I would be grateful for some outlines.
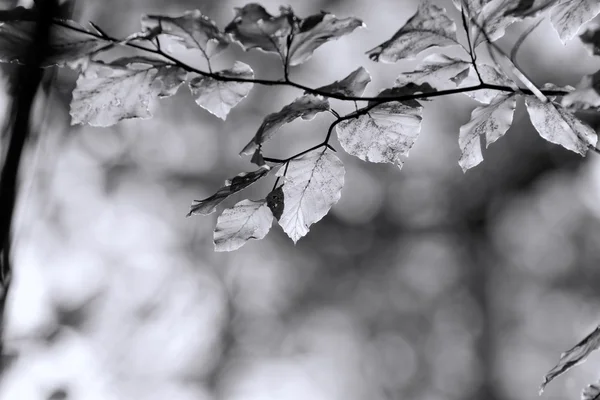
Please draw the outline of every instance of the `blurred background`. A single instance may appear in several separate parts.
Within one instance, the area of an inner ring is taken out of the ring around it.
[[[224,122],[197,106],[184,86],[177,95],[156,105],[153,119],[124,121],[111,128],[71,127],[67,108],[77,74],[63,68],[58,72],[49,102],[38,105],[35,138],[25,158],[15,229],[14,281],[7,307],[5,341],[11,361],[0,380],[0,400],[136,400],[353,400],[363,399],[460,400],[534,400],[543,376],[558,360],[559,355],[593,330],[600,320],[600,157],[592,153],[586,159],[541,139],[532,127],[521,101],[508,134],[484,152],[485,162],[464,175],[459,166],[458,131],[477,103],[462,94],[426,102],[422,133],[402,170],[392,166],[368,164],[339,152],[347,171],[341,200],[295,247],[276,224],[267,238],[229,254],[213,252],[212,235],[218,213],[205,217],[184,218],[192,200],[210,196],[227,179],[254,166],[237,155],[265,118],[302,93],[295,89],[256,86]],[[271,14],[288,3],[302,17],[323,11],[362,18],[368,27],[318,49],[310,61],[292,70],[292,79],[315,88],[342,78],[362,64],[374,77],[365,96],[392,85],[399,72],[413,69],[419,60],[391,65],[372,63],[363,53],[386,40],[415,12],[418,2],[406,0],[285,1],[262,1]],[[246,4],[240,0],[76,0],[73,20],[94,22],[116,38],[138,31],[141,13],[177,15],[197,8],[224,27],[234,16],[233,8]],[[564,47],[549,23],[545,22],[523,43],[519,63],[536,83],[576,84],[583,75],[597,71],[600,61],[589,56],[576,38]],[[293,122],[265,148],[268,156],[285,157],[321,141],[333,117],[323,114],[312,121]],[[543,396],[547,399],[576,399],[584,386],[600,378],[600,355],[592,355],[588,362],[551,383]],[[214,69],[227,68],[238,58],[251,65],[259,78],[280,78],[281,68],[277,56],[233,47],[217,59]],[[226,202],[228,207],[244,198],[262,199],[274,183],[267,179]],[[528,24],[513,25],[499,44],[507,50]],[[200,53],[188,52],[178,56],[199,67],[204,66]],[[454,19],[459,17],[450,0],[438,1]],[[352,111],[354,105],[331,101],[339,113]],[[599,116],[582,116],[595,127],[600,125]],[[1,94],[0,105],[5,109],[9,98]],[[128,54],[125,49],[106,57]],[[454,47],[447,54],[461,54]]]

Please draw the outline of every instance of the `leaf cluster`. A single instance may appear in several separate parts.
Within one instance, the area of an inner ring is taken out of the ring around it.
[[[450,55],[440,52],[427,55],[412,71],[401,73],[391,86],[370,97],[363,95],[372,78],[366,68],[360,65],[350,74],[322,87],[312,88],[292,80],[293,68],[308,61],[321,46],[351,33],[366,25],[356,17],[341,17],[325,12],[300,18],[290,7],[281,7],[278,15],[273,15],[254,2],[234,10],[234,18],[223,28],[196,9],[177,16],[142,15],[140,30],[122,39],[114,38],[92,22],[89,29],[74,21],[55,19],[50,37],[51,53],[43,65],[69,67],[79,72],[70,107],[72,123],[108,127],[125,119],[150,117],[156,99],[172,96],[183,86],[187,86],[196,104],[222,120],[247,96],[255,85],[288,86],[300,90],[297,98],[266,117],[240,153],[256,165],[255,170],[241,173],[230,179],[211,197],[193,202],[187,215],[210,215],[228,197],[271,175],[276,179],[272,191],[259,200],[244,200],[225,210],[218,219],[214,235],[215,250],[221,251],[235,250],[251,239],[262,239],[270,229],[274,217],[294,243],[308,233],[310,226],[324,217],[339,199],[344,183],[345,168],[329,141],[335,133],[345,152],[367,162],[392,164],[401,167],[420,134],[425,100],[462,93],[480,103],[458,133],[458,144],[461,150],[459,165],[465,171],[483,162],[482,137],[488,146],[500,139],[509,130],[519,99],[523,99],[533,125],[543,138],[583,156],[598,143],[596,132],[576,117],[576,110],[600,108],[600,71],[584,77],[577,87],[558,87],[550,82],[538,88],[518,65],[517,54],[522,43],[543,18],[549,18],[563,42],[572,39],[583,25],[600,13],[600,4],[595,0],[453,0],[460,17],[455,21],[445,9],[427,0],[422,0],[414,14],[387,40],[365,53],[372,62],[393,63],[417,57],[431,47],[459,47],[461,55]],[[309,121],[321,112],[334,117],[321,142],[285,159],[272,158],[263,153],[263,144],[285,131],[286,124],[298,119]],[[34,10],[20,8],[0,14],[0,61],[24,63],[23,49],[34,31]],[[247,51],[257,50],[277,56],[283,70],[279,79],[257,79],[251,66],[239,60],[224,70],[213,70],[211,62],[235,43]],[[512,23],[530,22],[530,28],[516,41],[510,55],[494,43]],[[173,41],[205,58],[207,71],[177,59],[165,44]],[[600,54],[600,26],[589,24],[579,37],[592,56]],[[353,112],[340,116],[332,101],[351,101],[357,106]],[[131,48],[134,54],[105,61],[115,47]],[[488,51],[495,63],[489,64],[478,61],[481,50]],[[465,31],[466,40],[457,38],[457,21]]]

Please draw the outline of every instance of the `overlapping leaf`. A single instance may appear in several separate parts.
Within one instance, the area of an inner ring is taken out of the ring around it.
[[[293,39],[290,45],[288,61],[291,66],[299,65],[309,59],[317,48],[329,41],[337,39],[352,32],[359,27],[364,26],[363,22],[359,19],[350,17],[346,18],[338,18],[332,14],[324,12],[320,14],[311,16],[301,21],[297,30],[294,30]]]
[[[544,376],[543,382],[540,388],[540,395],[548,383],[558,376],[575,366],[585,361],[588,355],[600,347],[600,327],[598,327],[580,342],[572,348],[561,354],[558,364]]]
[[[584,388],[581,395],[581,400],[600,400],[600,383],[594,383],[596,384],[591,384]]]
[[[225,27],[225,32],[230,34],[247,50],[255,48],[268,52],[277,52],[281,54],[285,54],[285,50],[287,37],[292,31],[293,27],[294,15],[290,7],[280,7],[280,15],[276,17],[268,13],[261,5],[254,3],[250,3],[241,8],[236,8],[236,15],[232,22]]]
[[[97,38],[74,21],[62,21],[56,20],[51,26],[49,42],[50,53],[41,66],[61,65],[86,56],[101,48],[111,45],[109,41]],[[36,22],[29,20],[12,20],[0,22],[0,62],[12,62],[23,63],[31,45],[36,28]]]
[[[194,201],[187,216],[196,215],[208,215],[214,212],[217,206],[228,197],[246,188],[260,179],[266,176],[269,172],[270,168],[265,166],[254,171],[240,174],[230,180],[225,181],[224,186],[219,189],[214,195],[202,200],[194,200]]]
[[[590,54],[594,56],[600,55],[600,24],[589,24],[586,30],[580,34],[580,38],[582,42]]]
[[[273,216],[271,211],[267,204],[266,200],[255,201],[249,200],[243,200],[231,208],[226,209],[219,217],[214,232],[214,245],[216,251],[231,251],[236,250],[244,245],[248,240],[252,239],[259,240],[265,237],[271,228]]]
[[[578,119],[566,109],[559,104],[552,100],[545,103],[533,96],[527,96],[525,102],[532,123],[541,136],[548,141],[562,146],[581,155],[585,155],[589,146],[595,146],[597,141],[597,135],[593,129]]]
[[[349,154],[356,156],[365,161],[377,163],[392,163],[401,168],[403,164],[401,156],[407,156],[409,151],[413,146],[420,132],[422,116],[422,107],[410,105],[400,102],[390,102],[375,106],[368,113],[352,119],[341,121],[336,127],[338,138],[341,145]]]
[[[569,107],[577,109],[600,108],[600,70],[593,74],[584,76],[578,85],[576,90],[564,96],[561,103],[565,107]]]
[[[401,86],[410,83],[419,84],[428,83],[437,90],[452,88],[456,87],[462,80],[459,76],[470,68],[471,62],[457,58],[453,58],[442,54],[433,54],[428,56],[417,66],[415,71],[402,73],[395,82],[395,86]]]
[[[507,27],[520,19],[513,15],[506,15],[506,11],[515,8],[518,4],[518,0],[491,0],[482,8],[480,14],[472,17],[476,22],[473,27],[474,32],[473,37],[473,42],[475,47],[486,41],[486,35],[490,40],[495,41],[504,35]],[[482,34],[482,29],[486,33]]]
[[[279,224],[290,238],[296,243],[299,239],[307,234],[311,225],[324,217],[333,205],[339,200],[344,182],[345,169],[342,163],[332,152],[321,149],[317,149],[291,161],[285,176],[285,182],[282,189],[285,198],[283,211],[279,220]],[[283,176],[284,169],[282,167],[278,172],[277,176]]]
[[[421,52],[433,46],[446,46],[458,44],[456,36],[456,25],[447,15],[445,9],[430,3],[429,0],[425,0],[421,2],[415,15],[412,16],[403,27],[394,34],[392,38],[371,50],[366,53],[372,60],[388,63],[393,63],[401,59],[411,58],[417,55]]]
[[[116,60],[110,63],[90,62],[79,77],[74,91],[70,109],[73,124],[82,124],[86,123],[93,126],[110,126],[123,119],[151,117],[150,106],[152,101],[156,98],[161,98],[173,95],[186,78],[187,73],[182,69],[159,60],[142,57],[128,57]]]
[[[329,110],[329,104],[328,100],[320,96],[316,96],[307,94],[300,97],[290,104],[282,108],[279,112],[273,113],[267,116],[259,128],[253,139],[244,147],[240,154],[247,155],[252,155],[258,148],[261,144],[268,140],[276,134],[282,126],[300,117],[306,120],[312,119],[317,113]]]
[[[514,90],[518,90],[518,86],[503,73],[494,66],[485,64],[478,64],[478,70],[483,81],[488,84],[510,87]],[[481,103],[488,104],[497,96],[498,91],[494,89],[481,89],[476,91],[464,92],[462,93]],[[467,75],[458,86],[459,87],[477,86],[480,82],[476,72],[471,64]]]
[[[486,136],[486,147],[494,142],[504,135],[511,125],[516,104],[516,96],[513,94],[500,93],[493,99],[489,105],[482,106],[474,109],[471,116],[471,120],[460,128],[459,139],[459,146],[461,150],[461,157],[458,163],[465,172],[483,161],[480,136]]]
[[[189,82],[189,86],[196,103],[208,111],[220,118],[225,120],[230,110],[248,95],[253,86],[253,82],[222,81],[208,76],[197,76]],[[219,76],[236,79],[253,79],[254,75],[252,69],[246,64],[236,61],[232,68],[218,72]]]
[[[333,94],[337,94],[347,96],[360,96],[363,94],[366,87],[371,80],[371,76],[365,68],[360,67],[340,81],[335,81],[334,83],[318,88],[317,91]]]
[[[158,30],[160,33],[168,35],[177,40],[188,49],[200,49],[207,57],[223,50],[229,45],[229,40],[227,36],[219,30],[214,21],[204,15],[198,10],[186,11],[183,15],[176,17],[172,17],[156,15],[147,15],[143,16],[141,22],[143,29],[148,30]]]
[[[577,33],[582,25],[591,20],[600,13],[600,1],[596,0],[561,0],[551,11],[551,20],[554,27],[558,33],[560,38],[563,43],[573,38]]]

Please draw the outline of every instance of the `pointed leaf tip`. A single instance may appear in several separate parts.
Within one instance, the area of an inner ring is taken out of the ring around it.
[[[540,387],[540,394],[542,393],[548,383],[572,368],[584,362],[589,355],[600,347],[600,326],[581,341],[572,348],[561,354],[558,364],[547,373],[544,377],[543,382]]]
[[[282,213],[278,221],[283,230],[295,243],[308,233],[310,226],[323,218],[334,204],[339,200],[344,182],[345,169],[341,161],[332,152],[322,149],[317,149],[289,162],[289,166],[285,178],[285,183],[282,188],[284,200]],[[277,176],[283,176],[283,168],[278,171]]]
[[[432,4],[428,0],[424,0],[420,4],[415,14],[408,20],[404,26],[393,35],[390,39],[366,53],[371,60],[379,62],[390,63],[394,63],[401,59],[409,58],[413,58],[423,51],[434,46],[442,46],[459,45],[456,35],[456,24],[447,15],[445,9],[436,5]]]

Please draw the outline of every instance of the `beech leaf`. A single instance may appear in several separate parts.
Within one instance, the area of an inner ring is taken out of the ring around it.
[[[546,385],[553,380],[553,379],[586,360],[587,356],[600,347],[600,327],[598,327],[580,342],[572,348],[561,354],[558,364],[547,373],[544,377],[543,383],[540,387],[540,394],[542,393]]]
[[[300,97],[290,104],[285,106],[278,112],[270,114],[266,117],[252,140],[245,146],[239,155],[252,155],[260,145],[267,141],[277,133],[282,126],[296,119],[301,117],[306,120],[312,119],[317,113],[329,110],[330,106],[328,100],[320,96],[316,96],[308,94]]]
[[[249,94],[253,86],[252,82],[223,81],[207,76],[202,76],[198,75],[189,82],[190,90],[197,104],[221,119],[225,120],[230,110],[234,107]],[[237,61],[232,68],[218,72],[219,76],[238,79],[254,79],[254,74],[252,70],[247,64]]]
[[[243,246],[248,240],[252,239],[259,240],[265,237],[271,228],[273,216],[265,200],[256,201],[248,200],[243,200],[231,208],[225,209],[222,214],[218,217],[216,226],[214,232],[214,241],[215,251],[219,252],[236,250]]]
[[[183,69],[158,60],[136,56],[118,59],[110,63],[96,62],[90,62],[78,78],[71,103],[70,112],[72,119],[72,124],[82,124],[86,123],[92,126],[110,126],[124,119],[137,118],[148,118],[152,116],[150,109],[151,102],[156,98],[164,98],[175,94],[179,86],[185,81],[187,73]]]
[[[471,115],[471,120],[460,128],[459,139],[459,146],[461,150],[461,156],[459,163],[464,172],[482,162],[483,158],[481,150],[480,136],[486,136],[486,147],[502,137],[510,127],[512,123],[514,111],[516,107],[516,96],[512,94],[499,93],[492,101],[489,105],[481,106],[474,109]]]
[[[103,47],[111,45],[109,41],[95,37],[76,22],[68,20],[63,21],[55,20],[50,28],[49,49],[49,56],[43,61],[42,66],[46,67],[54,65],[61,65],[84,57]],[[24,63],[28,52],[33,41],[36,28],[36,20],[10,20],[0,22],[0,62],[7,62]]]
[[[155,15],[144,15],[141,20],[143,30],[151,31],[158,28],[160,33],[167,35],[178,41],[184,46],[189,49],[198,49],[202,51],[207,58],[212,55],[220,52],[229,46],[229,39],[224,33],[220,31],[215,22],[203,14],[198,10],[186,11],[182,16],[174,17]]]
[[[400,86],[409,83],[419,84],[428,83],[433,87],[438,90],[453,88],[463,79],[457,77],[469,69],[471,62],[460,59],[447,56],[443,54],[433,54],[428,56],[418,65],[416,70],[409,72],[404,72],[396,79],[395,86]]]
[[[444,46],[457,45],[456,26],[454,22],[448,17],[445,9],[430,3],[429,0],[423,0],[420,4],[415,14],[409,19],[405,25],[392,36],[392,38],[371,50],[366,53],[373,61],[380,61],[386,63],[394,63],[401,59],[409,58],[413,58],[424,50],[434,46]]]
[[[332,94],[337,94],[347,96],[361,96],[369,83],[371,82],[371,76],[365,68],[359,67],[342,80],[316,89],[321,92]]]
[[[581,395],[581,400],[600,400],[600,383],[594,383],[596,384],[591,384],[584,388]]]
[[[600,70],[593,74],[584,76],[576,88],[576,90],[564,96],[561,103],[565,107],[569,107],[579,109],[600,108]]]
[[[290,238],[296,243],[299,239],[307,234],[311,225],[320,220],[327,214],[332,206],[339,200],[344,182],[345,169],[341,161],[331,152],[320,148],[290,161],[282,188],[285,200],[282,214],[279,220],[279,224]],[[284,176],[284,167],[278,171],[277,176]]]
[[[323,13],[309,17],[301,21],[297,30],[294,31],[292,41],[289,48],[289,52],[288,61],[290,66],[298,65],[309,59],[317,48],[329,41],[337,39],[354,31],[356,28],[364,26],[363,22],[359,19],[350,17],[346,18],[338,18],[331,13]]]
[[[597,136],[594,130],[589,126],[585,124],[568,111],[559,104],[552,100],[545,103],[533,96],[526,96],[525,103],[533,125],[539,133],[541,137],[552,143],[558,144],[572,151],[584,156],[590,146],[595,146],[597,141]]]
[[[486,41],[486,34],[491,41],[495,41],[504,35],[507,27],[520,19],[513,15],[506,15],[507,10],[513,9],[518,6],[518,0],[492,0],[483,6],[480,13],[474,19],[476,22],[473,27],[474,34],[472,35],[474,46],[475,47]],[[482,28],[485,32],[485,35],[481,32]]]
[[[550,12],[550,19],[560,38],[563,43],[575,37],[582,25],[596,17],[600,12],[600,1],[596,0],[563,0],[556,5]]]
[[[239,42],[246,51],[255,48],[268,52],[275,52],[283,54],[286,46],[287,36],[292,32],[294,17],[293,11],[288,7],[280,7],[280,15],[276,17],[268,13],[261,5],[254,3],[250,3],[241,8],[235,8],[236,15],[231,23],[226,26],[225,32],[231,34],[235,40]]]
[[[194,201],[187,216],[196,215],[208,215],[214,212],[217,206],[228,197],[246,188],[260,179],[266,176],[270,172],[270,168],[268,166],[264,166],[255,171],[242,173],[229,180],[226,180],[224,186],[219,189],[214,195],[202,200],[194,200]]]
[[[584,32],[580,34],[580,39],[590,54],[594,56],[600,55],[600,24],[589,24],[587,28]]]
[[[400,156],[406,156],[414,144],[420,132],[422,116],[422,106],[414,107],[401,102],[390,102],[375,106],[368,113],[352,119],[341,121],[336,127],[339,141],[345,151],[365,161],[376,163],[392,163],[401,168],[403,164]]]

